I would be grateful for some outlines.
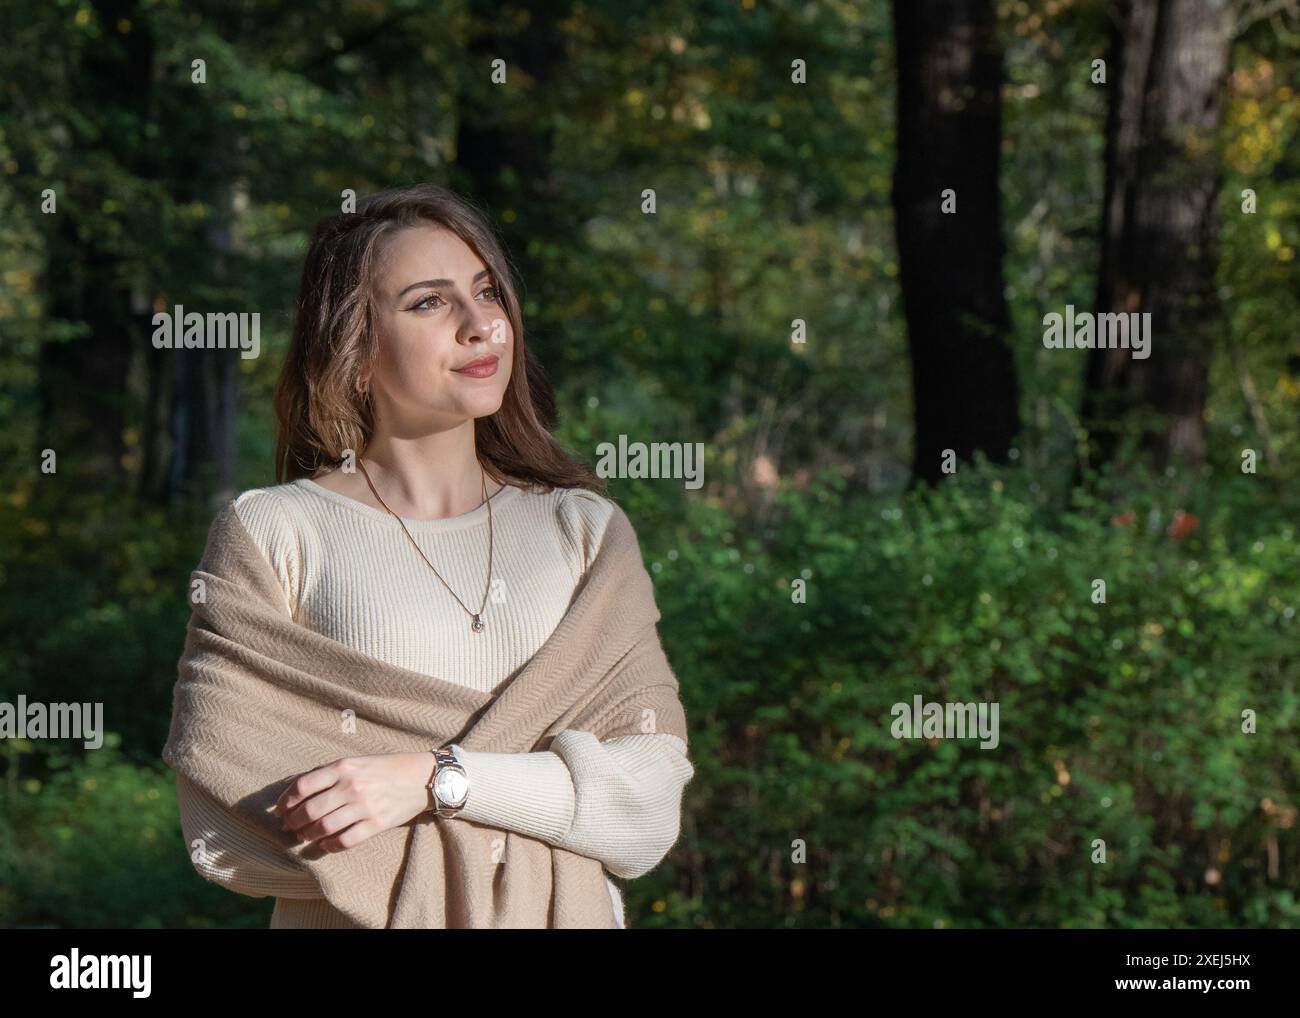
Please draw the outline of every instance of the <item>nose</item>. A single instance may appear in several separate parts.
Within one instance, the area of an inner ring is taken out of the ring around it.
[[[507,318],[499,308],[494,309],[475,305],[463,313],[457,333],[457,341],[463,345],[475,342],[490,341],[495,348],[509,342],[512,335],[512,329]]]

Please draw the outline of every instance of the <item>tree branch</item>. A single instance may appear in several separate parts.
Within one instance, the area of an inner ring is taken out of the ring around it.
[[[1283,12],[1295,16],[1300,16],[1300,0],[1240,0],[1240,12],[1233,31],[1234,38],[1242,34],[1259,21],[1271,19]]]

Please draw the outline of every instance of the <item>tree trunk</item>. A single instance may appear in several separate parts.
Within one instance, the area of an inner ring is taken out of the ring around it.
[[[121,487],[129,397],[128,384],[132,347],[142,340],[140,317],[131,311],[131,287],[120,277],[121,254],[83,230],[78,211],[97,208],[106,196],[92,192],[93,185],[73,171],[55,186],[59,202],[55,232],[49,244],[48,284],[51,319],[85,323],[88,332],[72,340],[43,343],[39,356],[37,449],[53,448],[58,456],[58,469],[82,484],[102,491]],[[80,70],[86,95],[95,97],[101,120],[127,125],[102,136],[75,141],[69,159],[85,145],[108,148],[110,157],[133,173],[149,162],[136,129],[148,114],[155,45],[132,0],[97,0],[100,22],[113,26],[124,20],[133,23],[133,32],[117,33],[108,43],[87,47]]]
[[[1106,178],[1096,312],[1150,313],[1150,356],[1138,360],[1128,348],[1089,350],[1083,411],[1090,442],[1087,467],[1099,467],[1114,457],[1127,425],[1136,433],[1143,457],[1159,471],[1177,460],[1199,465],[1206,453],[1204,413],[1212,342],[1221,316],[1216,295],[1218,221],[1215,210],[1222,175],[1216,137],[1221,121],[1223,88],[1228,69],[1234,19],[1234,0],[1122,0],[1116,7],[1108,70],[1111,93],[1107,127]]]
[[[170,423],[171,453],[167,489],[169,501],[192,495],[207,498],[214,507],[237,494],[238,413],[241,353],[231,349],[153,350],[154,356],[167,359],[171,364],[172,390]],[[241,168],[237,133],[228,126],[214,130],[205,175],[212,189],[215,214],[206,234],[211,256],[210,281],[218,292],[231,294],[222,307],[197,307],[186,310],[226,312],[245,310],[233,306],[234,289],[231,284],[241,245],[240,222],[248,185]]]
[[[565,345],[550,343],[544,327],[545,308],[554,307],[565,284],[551,279],[562,272],[540,252],[545,248],[561,252],[573,248],[579,215],[560,192],[552,164],[554,101],[548,90],[567,58],[561,23],[569,13],[571,2],[530,6],[525,27],[506,30],[499,26],[518,23],[511,10],[492,0],[472,0],[470,10],[489,30],[470,41],[467,58],[466,85],[460,98],[456,150],[457,185],[486,208],[499,225],[503,240],[521,278],[520,302],[534,303],[542,313],[530,317],[525,366],[536,412],[549,429],[558,425],[558,408],[553,385],[543,364],[562,365]],[[520,102],[507,102],[502,95],[519,95],[521,73],[534,81],[532,91]],[[491,84],[492,61],[499,58],[506,62],[507,84]]]
[[[977,450],[996,462],[1005,462],[1019,426],[1018,385],[1012,352],[1006,342],[1010,328],[1003,281],[999,170],[1001,139],[1001,55],[991,0],[895,0],[893,11],[898,72],[897,153],[892,192],[904,311],[908,327],[915,420],[913,483],[941,479],[944,450],[951,449],[958,460],[970,461]],[[944,192],[951,189],[956,211],[943,212]]]
[[[461,97],[456,146],[456,164],[460,186],[498,218],[507,243],[526,283],[540,289],[545,282],[538,270],[542,262],[529,246],[562,243],[574,225],[561,211],[559,190],[552,167],[553,109],[547,109],[548,89],[566,59],[564,39],[559,22],[568,14],[568,2],[532,7],[525,28],[502,28],[517,21],[497,1],[473,0],[469,8],[490,29],[470,42],[465,73],[468,80]],[[499,58],[506,62],[507,83],[494,85],[490,80],[492,61]],[[535,81],[530,92],[523,92],[521,74]],[[505,95],[521,96],[522,105],[505,100]]]

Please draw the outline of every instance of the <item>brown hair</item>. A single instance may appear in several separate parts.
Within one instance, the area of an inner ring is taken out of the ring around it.
[[[284,483],[341,463],[345,449],[362,455],[373,435],[374,417],[370,394],[357,392],[357,379],[373,363],[378,347],[374,311],[374,277],[385,239],[404,228],[431,223],[453,231],[472,248],[492,274],[514,334],[511,376],[498,412],[474,421],[477,455],[486,473],[502,484],[510,477],[547,490],[557,487],[583,487],[603,494],[605,483],[586,466],[574,460],[549,433],[558,423],[552,389],[540,364],[525,345],[522,315],[511,264],[485,215],[468,200],[436,184],[420,184],[381,191],[358,199],[355,212],[341,212],[321,220],[313,231],[302,272],[290,345],[275,391],[277,482]]]

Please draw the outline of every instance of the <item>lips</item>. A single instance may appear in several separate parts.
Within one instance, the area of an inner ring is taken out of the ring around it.
[[[488,377],[496,373],[499,361],[499,357],[495,355],[483,355],[454,370],[459,373],[473,377]]]

